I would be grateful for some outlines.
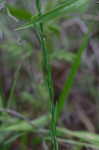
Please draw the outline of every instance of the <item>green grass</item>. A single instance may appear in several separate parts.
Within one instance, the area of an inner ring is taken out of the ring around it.
[[[50,103],[51,115],[51,138],[52,148],[53,150],[57,150],[57,146],[56,135],[56,128],[55,113],[55,109],[53,101],[53,97],[54,97],[52,80],[51,75],[51,68],[49,60],[49,54],[46,44],[46,37],[44,33],[44,27],[43,23],[39,23],[41,24],[37,25],[37,28],[39,35],[40,42],[42,51],[43,59],[43,63],[42,61],[43,67],[43,72],[45,80],[46,85],[47,85],[49,96]],[[42,15],[41,4],[40,0],[36,0],[36,7],[38,12],[39,18]]]
[[[36,0],[35,3],[36,8],[37,12],[34,16],[29,12],[25,10],[21,10],[12,6],[8,5],[6,5],[9,12],[13,16],[20,20],[24,20],[28,23],[27,24],[22,26],[22,27],[17,28],[17,30],[21,30],[31,28],[29,27],[35,28],[36,31],[40,42],[40,44],[42,51],[42,68],[46,87],[47,87],[48,92],[49,96],[49,100],[50,110],[48,115],[42,116],[32,121],[24,120],[25,121],[19,120],[15,120],[14,124],[4,124],[4,126],[1,126],[0,131],[4,136],[4,139],[1,138],[2,134],[0,137],[4,143],[4,145],[11,143],[21,136],[24,137],[20,140],[26,141],[27,144],[27,137],[25,140],[24,135],[29,132],[37,133],[41,133],[42,134],[42,138],[46,141],[48,140],[52,145],[52,150],[58,150],[58,143],[67,143],[80,146],[80,149],[82,146],[94,148],[99,148],[99,137],[98,135],[85,132],[77,131],[71,131],[65,128],[63,128],[57,127],[57,122],[60,118],[62,110],[63,111],[66,100],[68,100],[68,97],[72,89],[76,74],[77,74],[81,61],[82,56],[84,51],[87,46],[89,38],[88,33],[86,33],[83,37],[81,46],[79,49],[77,54],[75,55],[68,53],[67,53],[65,57],[64,53],[60,52],[61,58],[56,54],[52,53],[52,56],[49,51],[49,47],[47,47],[47,40],[45,28],[46,24],[50,23],[55,21],[55,25],[56,24],[56,20],[58,21],[61,17],[68,16],[73,13],[78,12],[82,12],[86,10],[86,6],[88,5],[90,1],[88,0],[69,0],[58,3],[57,5],[48,11],[42,12],[42,5],[40,0]],[[64,84],[64,87],[60,95],[59,100],[56,106],[55,105],[53,99],[54,96],[53,83],[51,75],[51,67],[50,63],[51,59],[55,59],[56,58],[61,59],[65,59],[69,61],[72,61],[72,64],[70,72],[68,77]],[[9,108],[11,107],[13,103],[12,102],[14,98],[14,92],[16,85],[18,81],[18,77],[20,69],[21,66],[18,66],[13,84],[7,106]],[[8,140],[4,141],[5,137],[8,136],[2,132],[11,133],[16,131],[18,133],[14,135]],[[2,97],[0,97],[0,107],[3,107],[2,101],[3,103]],[[70,140],[73,138],[72,137],[79,139],[79,141],[74,140]],[[9,122],[13,118],[9,117],[8,117]],[[49,128],[51,129],[45,129],[46,124]]]
[[[64,84],[64,87],[59,98],[58,104],[57,105],[56,114],[57,120],[59,119],[60,115],[60,114],[62,111],[64,107],[65,103],[66,99],[67,100],[72,88],[73,84],[75,80],[75,76],[77,75],[77,72],[79,68],[81,61],[81,57],[84,51],[88,44],[89,40],[89,37],[87,32],[86,35],[84,35],[82,42],[82,44],[79,50],[78,49],[78,53],[77,53],[73,63],[71,67],[71,69],[67,79],[66,80]]]
[[[80,0],[75,0],[77,1],[71,0],[67,0],[69,1],[63,1],[63,3],[59,3],[61,4],[52,10],[46,13],[39,16],[40,15],[36,15],[31,18],[31,22],[33,23],[29,23],[23,26],[16,29],[16,30],[20,30],[25,29],[32,27],[37,23],[42,23],[40,22],[46,23],[53,20],[54,19],[56,19],[60,17],[60,16],[64,17],[62,16],[67,16],[72,13],[77,12],[84,11],[85,7],[89,4],[89,0],[82,0],[84,1]]]

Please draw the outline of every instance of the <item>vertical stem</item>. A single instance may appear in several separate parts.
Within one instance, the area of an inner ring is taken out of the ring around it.
[[[40,30],[38,31],[39,33],[40,42],[43,53],[43,71],[46,84],[48,89],[50,102],[51,114],[51,136],[52,150],[57,150],[57,146],[56,133],[56,118],[55,111],[55,107],[53,99],[54,98],[53,87],[51,73],[51,67],[49,63],[48,52],[48,50],[46,46],[46,38],[44,34],[44,30],[43,23],[39,23],[38,29]],[[40,17],[42,14],[41,9],[41,5],[40,0],[36,0],[36,6]]]

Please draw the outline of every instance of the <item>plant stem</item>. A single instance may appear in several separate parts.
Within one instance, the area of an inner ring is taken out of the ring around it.
[[[56,122],[55,115],[56,117],[55,112],[55,107],[53,99],[54,96],[53,91],[53,87],[51,73],[51,67],[49,63],[48,50],[46,46],[46,38],[44,34],[44,28],[43,23],[39,23],[38,30],[39,28],[39,36],[40,40],[41,48],[43,52],[43,71],[45,80],[48,90],[50,102],[51,114],[51,136],[52,150],[57,150],[57,146],[56,135]],[[39,15],[38,13],[39,17],[42,15],[41,8],[40,0],[36,0],[36,5]]]

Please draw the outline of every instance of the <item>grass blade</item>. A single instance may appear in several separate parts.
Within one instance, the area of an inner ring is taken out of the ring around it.
[[[82,45],[81,46],[76,57],[75,56],[74,63],[72,65],[70,72],[70,73],[67,80],[65,82],[64,87],[59,98],[59,102],[57,103],[56,114],[58,120],[59,117],[61,112],[62,112],[65,102],[65,101],[68,97],[70,93],[72,86],[74,82],[75,77],[77,73],[78,69],[80,65],[81,59],[81,55],[82,57],[83,52],[85,49],[88,43],[89,38],[88,35],[89,34],[86,34],[83,39]]]
[[[28,11],[24,9],[20,9],[15,7],[11,5],[8,5],[7,3],[7,8],[11,14],[12,16],[16,17],[16,18],[21,20],[30,21],[31,20],[32,14]]]
[[[77,1],[72,0],[69,0],[65,1],[54,9],[46,13],[39,16],[38,15],[33,17],[31,22],[27,24],[22,26],[22,27],[17,28],[16,30],[26,29],[32,27],[34,27],[34,24],[39,23],[43,23],[41,22],[45,23],[45,22],[47,23],[48,21],[52,21],[52,20],[57,18],[58,17],[68,15],[69,13],[78,11],[80,12],[81,10],[84,11],[86,7],[86,4],[89,4],[88,2],[90,1],[88,0],[82,0],[84,1],[80,0],[75,0]]]

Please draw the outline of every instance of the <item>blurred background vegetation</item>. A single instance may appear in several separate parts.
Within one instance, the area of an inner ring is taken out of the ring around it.
[[[42,53],[39,42],[37,30],[34,28],[30,28],[19,30],[15,30],[18,28],[31,21],[37,12],[34,0],[1,0],[0,3],[0,123],[1,127],[0,132],[0,146],[1,150],[35,150],[46,150],[50,149],[50,144],[43,138],[47,131],[40,131],[35,129],[31,130],[31,124],[29,127],[28,124],[33,120],[39,118],[42,120],[40,125],[42,128],[47,130],[49,121],[42,117],[48,114],[49,110],[48,92],[46,87],[44,83],[44,79],[42,71]],[[57,98],[57,96],[63,88],[63,84],[68,76],[68,73],[79,49],[81,47],[83,35],[88,32],[90,25],[92,30],[89,33],[89,41],[85,51],[82,57],[80,68],[78,70],[74,84],[70,93],[70,95],[65,105],[60,120],[59,118],[58,126],[65,128],[67,132],[66,131],[65,140],[70,139],[64,142],[60,138],[59,150],[80,150],[99,149],[99,137],[97,136],[96,140],[91,143],[98,143],[98,148],[93,147],[89,145],[82,144],[80,142],[84,141],[84,135],[86,136],[87,132],[92,133],[91,138],[95,133],[99,134],[99,5],[96,0],[91,0],[84,8],[80,8],[77,12],[72,10],[66,15],[61,15],[58,19],[52,20],[49,18],[44,25],[44,33],[47,40],[47,47],[49,51],[49,55],[50,63],[52,67],[52,73],[55,86],[55,94]],[[57,5],[61,5],[62,1],[60,0],[42,0],[42,9],[44,13],[54,9]],[[78,143],[71,141],[69,141],[75,139]],[[82,131],[86,134],[83,135],[80,131]],[[79,140],[80,136],[81,134],[82,138]],[[90,142],[87,139],[87,144]],[[63,133],[65,134],[65,130]]]

